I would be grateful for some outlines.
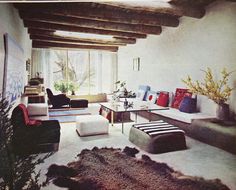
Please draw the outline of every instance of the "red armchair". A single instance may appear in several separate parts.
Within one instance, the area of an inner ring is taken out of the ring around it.
[[[56,120],[47,120],[43,121],[37,120],[32,120],[29,118],[27,109],[24,104],[19,104],[13,111],[12,113],[11,120],[13,127],[13,144],[15,152],[19,154],[24,153],[34,153],[43,152],[54,151],[58,150],[60,139],[60,125],[58,121]]]

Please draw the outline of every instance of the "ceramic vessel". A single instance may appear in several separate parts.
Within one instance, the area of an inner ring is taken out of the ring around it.
[[[225,121],[229,120],[229,116],[230,112],[229,109],[229,105],[224,103],[223,104],[219,104],[217,105],[216,116],[218,120]]]

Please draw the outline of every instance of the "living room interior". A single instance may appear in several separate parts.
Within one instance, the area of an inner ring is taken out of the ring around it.
[[[38,185],[36,189],[204,189],[236,189],[236,66],[235,62],[236,58],[236,2],[232,0],[209,0],[205,1],[177,0],[150,1],[58,2],[1,2],[0,7],[0,49],[1,139],[1,155],[7,149],[4,143],[10,144],[13,148],[11,154],[17,155],[20,159],[35,155],[32,160],[46,155],[42,162],[32,165],[33,170],[23,171],[31,175],[15,181],[13,189],[31,189],[33,182]],[[9,171],[2,166],[9,162],[1,159],[0,188],[10,189],[10,183],[4,172]],[[10,140],[3,135],[9,135],[8,126],[12,131]],[[4,116],[7,109],[8,115]]]

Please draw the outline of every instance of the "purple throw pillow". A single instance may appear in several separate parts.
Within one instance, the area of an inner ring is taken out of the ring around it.
[[[196,112],[197,100],[197,98],[193,98],[186,96],[186,98],[185,96],[181,102],[179,109],[181,112],[189,113],[193,113]]]

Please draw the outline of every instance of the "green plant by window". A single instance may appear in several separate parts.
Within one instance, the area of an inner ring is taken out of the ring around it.
[[[54,86],[55,90],[59,91],[63,93],[67,93],[68,91],[72,91],[70,92],[78,90],[78,85],[76,83],[69,81],[71,82],[63,81],[58,81],[54,83]]]
[[[69,92],[68,91],[68,85],[66,81],[58,81],[54,83],[54,86],[55,90],[59,91],[63,93]]]
[[[73,91],[75,91],[79,89],[79,88],[78,84],[77,84],[73,82],[69,82],[68,85],[68,90],[72,92]]]
[[[203,83],[196,80],[195,83],[189,75],[186,79],[181,80],[186,84],[189,89],[190,92],[197,94],[205,95],[206,96],[213,101],[218,104],[224,104],[229,98],[233,89],[234,88],[229,87],[228,83],[229,77],[234,71],[228,72],[225,67],[221,72],[221,79],[219,80],[213,77],[212,70],[209,68],[206,69],[208,70],[202,70],[205,74]]]

